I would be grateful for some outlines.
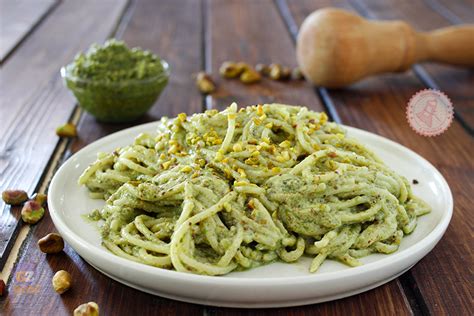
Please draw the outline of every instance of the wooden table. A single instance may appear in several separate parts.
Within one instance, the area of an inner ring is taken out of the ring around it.
[[[195,305],[152,296],[115,282],[92,268],[67,245],[63,254],[46,256],[36,246],[37,240],[55,229],[48,214],[35,226],[24,225],[19,218],[19,208],[1,204],[0,235],[1,277],[7,284],[8,294],[0,299],[0,314],[31,315],[53,315],[70,314],[78,304],[93,300],[99,303],[102,315],[193,314],[215,315],[228,314],[289,315],[366,314],[434,314],[468,315],[473,313],[473,225],[474,161],[473,157],[474,95],[474,72],[470,70],[431,64],[418,65],[406,73],[378,76],[340,90],[315,88],[304,82],[283,83],[265,80],[259,84],[248,86],[218,78],[218,67],[225,60],[268,63],[276,62],[295,67],[295,37],[304,17],[316,9],[328,6],[342,7],[373,19],[404,19],[421,31],[456,24],[474,22],[474,2],[458,0],[366,0],[362,1],[342,0],[238,0],[224,1],[214,0],[81,0],[33,0],[13,1],[1,0],[0,141],[0,189],[21,188],[30,192],[45,192],[56,169],[72,154],[99,138],[132,125],[101,124],[78,108],[73,97],[63,86],[58,71],[61,66],[69,62],[78,51],[112,36],[123,39],[131,46],[140,46],[157,52],[172,65],[172,74],[169,86],[152,110],[136,124],[157,120],[163,115],[174,116],[181,112],[192,113],[211,108],[221,109],[235,100],[241,106],[266,102],[277,102],[305,105],[316,111],[326,111],[332,120],[374,132],[407,146],[426,158],[442,172],[453,191],[455,203],[454,215],[446,234],[434,250],[410,270],[395,280],[368,292],[331,302],[301,307],[260,310],[244,310]],[[405,116],[406,103],[414,93],[425,88],[437,88],[445,92],[455,104],[455,119],[449,129],[440,136],[433,138],[418,136],[408,125]],[[215,77],[220,88],[213,96],[202,97],[195,87],[191,75],[205,69]],[[51,276],[61,268],[69,271],[76,283],[70,291],[60,297],[51,288]],[[68,141],[57,137],[53,130],[68,120],[78,125],[79,138]]]

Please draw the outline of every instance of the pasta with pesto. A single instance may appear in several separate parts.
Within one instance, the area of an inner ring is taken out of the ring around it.
[[[274,104],[252,106],[238,110],[235,103],[223,111],[211,110],[188,117],[183,113],[173,119],[163,118],[154,134],[139,134],[131,145],[120,148],[111,153],[98,153],[98,159],[87,168],[79,178],[79,184],[87,187],[92,198],[105,199],[105,207],[88,215],[93,219],[100,220],[103,245],[115,255],[152,266],[199,274],[221,275],[278,261],[293,262],[304,256],[314,257],[309,270],[314,273],[326,259],[337,260],[350,266],[360,265],[358,258],[374,253],[390,254],[397,250],[404,235],[409,234],[416,228],[417,217],[430,212],[430,207],[414,195],[407,180],[390,169],[372,152],[354,139],[347,137],[344,128],[328,120],[325,114],[311,111],[304,107]]]

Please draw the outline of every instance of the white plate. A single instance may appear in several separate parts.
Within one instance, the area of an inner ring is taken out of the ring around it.
[[[66,241],[83,258],[97,269],[115,280],[142,291],[173,299],[202,304],[220,306],[251,308],[294,306],[321,302],[353,295],[373,288],[390,281],[410,268],[430,251],[442,237],[452,216],[453,202],[450,190],[444,178],[429,162],[412,151],[388,139],[354,128],[346,126],[349,135],[356,138],[373,150],[392,168],[410,180],[417,179],[420,183],[413,186],[414,193],[429,203],[433,209],[431,213],[420,218],[415,232],[404,238],[398,251],[390,255],[375,254],[361,259],[364,265],[352,268],[328,259],[315,274],[310,274],[308,270],[311,258],[302,258],[294,264],[276,263],[243,272],[235,272],[220,277],[196,275],[161,269],[130,261],[114,255],[102,247],[99,232],[95,226],[81,217],[95,208],[100,208],[105,202],[89,199],[86,188],[77,186],[77,180],[82,171],[95,159],[98,151],[111,151],[120,146],[129,145],[140,132],[153,132],[159,123],[155,122],[124,130],[106,137],[86,147],[74,155],[58,170],[51,183],[48,196],[49,209],[55,226]]]

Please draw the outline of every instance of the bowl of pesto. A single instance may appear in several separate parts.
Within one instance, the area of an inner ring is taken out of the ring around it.
[[[72,91],[81,107],[102,122],[125,122],[132,121],[140,117],[150,109],[158,98],[168,82],[170,72],[168,63],[150,51],[137,48],[128,48],[124,42],[112,39],[105,42],[102,46],[94,44],[84,53],[79,53],[71,63],[61,69],[61,75],[67,87]]]

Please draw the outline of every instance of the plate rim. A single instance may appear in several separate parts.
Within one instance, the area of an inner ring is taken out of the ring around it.
[[[394,265],[417,253],[423,252],[424,248],[431,247],[422,257],[428,254],[441,239],[449,224],[453,214],[453,198],[451,190],[443,175],[426,159],[409,148],[385,137],[357,128],[342,124],[338,124],[349,132],[353,131],[389,144],[413,156],[434,170],[436,176],[441,182],[444,192],[450,193],[446,195],[448,209],[444,211],[434,229],[415,244],[400,252],[398,256],[388,256],[374,262],[366,263],[360,266],[344,270],[303,275],[271,278],[266,277],[244,278],[237,276],[212,276],[195,274],[163,269],[125,259],[111,253],[104,249],[91,248],[89,243],[70,229],[61,217],[58,202],[55,191],[56,185],[63,173],[83,154],[115,138],[137,131],[151,130],[152,126],[159,125],[161,121],[154,121],[125,129],[103,137],[89,144],[67,159],[55,173],[48,189],[48,200],[49,212],[55,226],[58,231],[64,232],[83,248],[87,248],[92,254],[112,264],[131,271],[152,274],[170,279],[176,279],[187,282],[224,286],[242,282],[249,286],[261,287],[271,285],[286,285],[290,280],[292,285],[299,285],[311,283],[318,281],[323,282],[332,280],[336,281],[350,277],[361,276],[368,273],[373,273],[385,268],[387,263]]]
[[[186,297],[164,293],[156,290],[154,291],[149,290],[141,286],[122,279],[102,270],[89,262],[88,262],[92,267],[101,273],[110,278],[125,285],[134,289],[145,293],[183,302],[195,304],[202,304],[220,307],[240,308],[247,309],[252,309],[292,307],[303,306],[341,299],[369,291],[395,279],[410,270],[416,263],[412,264],[398,272],[385,279],[375,281],[367,285],[335,294],[330,294],[323,297],[305,298],[305,299],[281,301],[276,302],[274,301],[245,302],[245,303],[239,301],[200,299],[187,296]]]

